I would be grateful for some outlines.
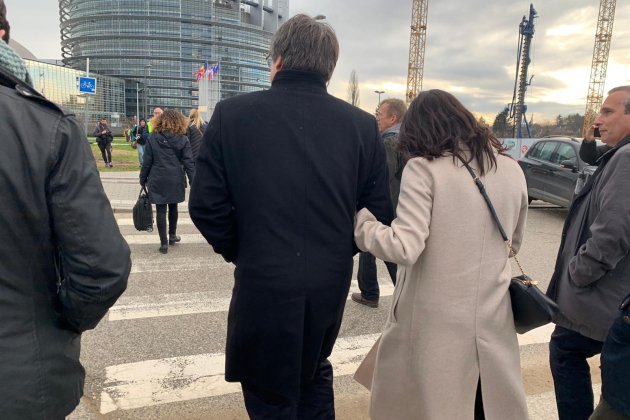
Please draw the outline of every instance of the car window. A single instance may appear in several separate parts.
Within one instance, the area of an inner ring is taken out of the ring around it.
[[[538,159],[546,161],[550,161],[554,150],[556,149],[557,143],[558,142],[551,142],[547,142],[536,144],[541,146],[539,146],[539,152],[535,155],[537,156],[531,156]]]
[[[543,145],[546,143],[544,142],[538,142],[532,146],[527,155],[530,158],[538,158],[539,155]]]
[[[574,162],[572,163],[577,163],[577,155],[572,145],[565,143],[560,144],[552,161],[554,163],[560,164],[562,162],[568,160]]]

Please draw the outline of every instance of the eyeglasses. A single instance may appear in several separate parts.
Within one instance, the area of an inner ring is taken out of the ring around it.
[[[273,58],[270,53],[268,54],[266,54],[265,59],[267,63],[268,67],[270,67],[272,66],[274,62]]]

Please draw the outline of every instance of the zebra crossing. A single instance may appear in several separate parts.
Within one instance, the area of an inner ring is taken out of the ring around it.
[[[158,254],[159,241],[157,233],[136,232],[129,217],[118,217],[118,224],[132,251],[133,268],[127,291],[110,310],[97,329],[84,335],[84,351],[82,360],[87,369],[86,396],[81,404],[96,407],[96,418],[171,418],[159,410],[174,406],[192,412],[204,400],[228,397],[225,404],[231,405],[237,414],[234,418],[246,418],[240,397],[240,384],[226,383],[223,376],[225,361],[224,349],[225,329],[231,293],[233,267],[212,251],[183,212],[177,226],[183,242],[170,248],[167,255]],[[349,379],[376,340],[385,321],[394,288],[383,264],[379,262],[378,270],[381,293],[380,307],[376,310],[348,302],[340,334],[331,358],[336,379],[335,386],[351,387],[348,392],[367,398],[367,392]],[[548,342],[552,327],[547,326],[518,338],[522,347]],[[350,293],[358,291],[356,267]],[[363,418],[363,414],[344,418]],[[199,413],[195,418],[206,418]]]

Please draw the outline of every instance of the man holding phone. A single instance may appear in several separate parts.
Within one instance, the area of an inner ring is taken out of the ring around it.
[[[598,146],[596,142],[601,136],[599,129],[596,125],[592,125],[586,134],[581,145],[579,153],[581,159],[589,165],[593,165],[597,166],[599,158],[605,153],[611,149],[611,147],[605,144]]]

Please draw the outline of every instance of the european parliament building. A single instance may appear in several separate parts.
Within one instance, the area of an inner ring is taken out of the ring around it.
[[[217,101],[242,93],[266,89],[269,85],[269,69],[266,62],[271,36],[288,17],[289,0],[59,0],[63,62],[72,68],[85,70],[88,57],[90,72],[138,82],[138,86],[146,84],[146,89],[138,89],[138,94],[145,98],[148,109],[158,106],[178,109],[184,112],[199,107],[199,84],[195,79],[195,72],[206,63],[210,66],[220,64],[220,70],[214,81],[217,86]]]

